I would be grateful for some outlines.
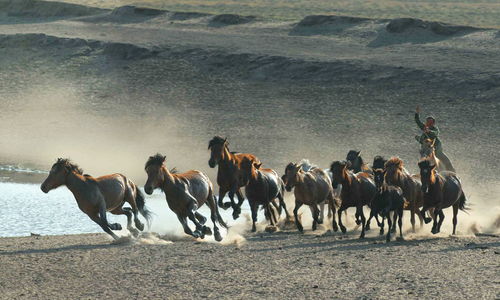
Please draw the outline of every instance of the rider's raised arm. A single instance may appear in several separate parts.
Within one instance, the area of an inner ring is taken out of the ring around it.
[[[425,127],[424,123],[422,123],[419,117],[419,113],[415,113],[415,121],[420,129],[423,130],[425,129]]]

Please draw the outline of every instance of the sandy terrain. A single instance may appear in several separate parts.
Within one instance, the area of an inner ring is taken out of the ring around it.
[[[343,159],[349,149],[360,149],[368,162],[376,155],[400,155],[411,172],[415,172],[419,148],[413,136],[418,133],[412,117],[416,104],[437,117],[445,149],[462,177],[471,215],[459,214],[459,237],[449,237],[446,232],[431,238],[429,225],[418,235],[406,235],[406,240],[387,244],[372,231],[366,240],[357,240],[357,230],[343,237],[337,234],[313,235],[287,231],[272,234],[240,232],[246,239],[231,234],[224,245],[174,237],[166,238],[170,243],[150,237],[139,242],[114,244],[103,234],[9,238],[0,238],[0,297],[6,299],[33,298],[56,299],[79,298],[257,298],[438,298],[491,299],[500,297],[499,244],[498,231],[498,225],[489,227],[499,217],[500,117],[500,32],[496,29],[451,25],[415,19],[310,16],[296,19],[207,14],[207,9],[191,13],[127,7],[92,7],[46,2],[0,0],[0,164],[46,171],[57,157],[69,156],[92,175],[122,172],[141,186],[146,181],[143,167],[147,157],[158,151],[167,155],[167,165],[182,170],[195,168],[204,171],[215,181],[215,170],[208,167],[207,141],[217,133],[229,137],[231,150],[250,152],[281,174],[288,162],[307,158],[325,168],[334,160]],[[39,183],[46,174],[41,172],[0,171],[0,180]],[[39,209],[53,209],[48,196]],[[451,222],[450,213],[446,211],[445,227]]]
[[[0,239],[0,299],[69,299],[82,298],[191,299],[195,298],[234,299],[262,298],[267,299],[393,299],[397,298],[414,299],[492,299],[500,297],[500,280],[498,272],[500,265],[500,241],[498,237],[429,238],[424,236],[404,241],[387,244],[377,237],[360,240],[353,236],[299,234],[295,232],[248,234],[246,243],[239,245],[223,245],[185,240],[163,245],[127,244],[112,244],[104,234],[98,234]]]

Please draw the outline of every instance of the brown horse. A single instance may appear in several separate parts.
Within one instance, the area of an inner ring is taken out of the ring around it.
[[[285,169],[285,173],[283,177],[286,190],[290,192],[294,187],[295,203],[294,213],[296,228],[301,232],[303,232],[303,227],[298,218],[298,210],[304,204],[309,206],[311,210],[313,218],[312,230],[317,230],[317,224],[321,224],[322,220],[319,217],[320,209],[319,211],[318,205],[324,202],[329,203],[333,216],[332,226],[334,231],[339,230],[335,218],[335,213],[336,209],[339,205],[334,197],[330,179],[327,173],[323,170],[319,168],[312,168],[306,172],[303,170],[301,165],[289,163]]]
[[[443,163],[437,157],[435,153],[435,148],[434,146],[435,140],[428,138],[423,141],[422,146],[420,150],[420,154],[421,158],[425,158],[429,159],[432,163],[432,164],[436,166],[436,170],[440,172],[443,171],[447,171]],[[455,170],[451,170],[449,171],[453,171]]]
[[[266,214],[272,225],[275,225],[278,221],[270,205],[271,205],[277,197],[280,202],[280,208],[283,206],[286,212],[286,206],[284,202],[284,184],[282,180],[274,170],[262,168],[260,164],[255,164],[252,160],[244,159],[241,164],[243,175],[243,179],[245,183],[245,193],[249,202],[252,214],[252,232],[256,232],[257,211],[260,204],[264,207]],[[281,209],[277,210],[279,214]]]
[[[423,227],[423,217],[420,213],[419,209],[423,204],[423,194],[421,188],[421,183],[404,168],[403,161],[397,157],[391,157],[385,164],[385,182],[390,185],[398,186],[402,189],[404,197],[409,203],[409,207],[404,209],[411,211],[411,219],[412,231],[415,232],[415,214],[420,218],[420,227]]]
[[[142,231],[144,226],[137,217],[139,211],[149,223],[150,219],[150,213],[145,206],[145,200],[141,192],[137,186],[123,175],[119,174],[113,174],[95,178],[89,175],[84,175],[82,170],[68,159],[59,158],[52,167],[48,176],[41,186],[41,190],[46,193],[64,184],[73,194],[81,211],[85,213],[107,233],[115,239],[119,238],[111,230],[122,230],[121,225],[117,223],[109,224],[105,215],[107,211],[117,215],[123,214],[127,216],[127,227],[132,234],[137,235],[137,230],[132,227],[132,215],[134,218],[135,226]],[[125,202],[129,203],[132,208],[123,207]]]
[[[206,201],[211,211],[211,217],[214,227],[214,237],[216,241],[221,241],[222,237],[217,226],[217,222],[226,229],[227,227],[220,215],[216,203],[212,184],[207,176],[201,172],[196,170],[192,170],[178,174],[167,169],[165,165],[165,161],[166,157],[160,154],[156,154],[148,159],[145,165],[145,170],[148,176],[144,189],[147,194],[151,195],[154,189],[159,188],[164,192],[169,207],[177,216],[184,229],[185,233],[197,238],[204,238],[205,234],[211,234],[210,230],[205,224],[207,219],[197,211]],[[196,228],[194,232],[190,229],[187,222],[187,217],[195,224]]]
[[[466,198],[461,186],[461,182],[454,172],[447,172],[447,171],[439,173],[436,171],[436,167],[430,159],[424,158],[418,164],[422,182],[422,190],[424,194],[424,200],[423,207],[421,211],[421,215],[424,216],[426,210],[430,208],[434,208],[433,219],[434,220],[431,232],[434,234],[439,233],[444,217],[443,209],[453,206],[453,234],[456,233],[457,218],[458,210],[465,211]],[[428,223],[432,220],[429,218],[424,218],[425,223]]]
[[[360,151],[354,150],[350,150],[347,155],[346,160],[351,163],[350,164],[347,170],[351,170],[355,173],[363,172],[372,173],[372,171],[369,167],[364,161],[360,155]]]
[[[219,192],[218,205],[222,208],[226,209],[231,206],[233,209],[233,218],[236,220],[241,212],[241,206],[244,200],[240,188],[244,186],[241,173],[241,163],[244,158],[248,159],[256,164],[260,164],[260,160],[256,156],[249,154],[230,152],[228,146],[229,144],[226,139],[219,136],[216,136],[209,141],[208,149],[211,150],[211,155],[208,163],[211,168],[213,168],[218,165],[217,182],[219,186]],[[226,193],[228,193],[231,203],[223,203],[223,199]],[[238,204],[235,203],[234,198],[235,193],[238,198]]]
[[[402,221],[403,209],[408,204],[404,198],[402,189],[398,186],[387,184],[385,181],[385,170],[378,168],[373,169],[375,183],[377,188],[377,192],[371,204],[371,208],[370,217],[378,214],[382,216],[382,221],[380,225],[380,232],[381,236],[384,232],[384,218],[387,218],[389,229],[386,237],[386,241],[389,242],[391,238],[391,226],[393,222],[395,228],[396,221],[398,221],[401,240],[403,238],[402,231]],[[392,222],[389,214],[391,211],[394,212],[394,219]]]
[[[370,205],[376,193],[376,187],[371,174],[364,172],[357,173],[355,174],[348,169],[350,163],[345,161],[336,161],[331,164],[330,170],[332,173],[332,185],[335,190],[340,183],[342,187],[340,198],[341,198],[341,206],[338,211],[339,225],[343,233],[345,233],[346,229],[341,220],[341,212],[350,207],[356,207],[356,222],[362,224],[362,230],[360,238],[364,238],[365,234],[365,222],[366,220],[363,211],[363,205]]]

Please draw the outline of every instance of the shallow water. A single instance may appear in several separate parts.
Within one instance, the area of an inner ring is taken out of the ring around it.
[[[4,237],[19,236],[26,236],[32,233],[47,235],[72,234],[102,232],[101,228],[80,211],[72,194],[66,187],[61,187],[44,194],[40,189],[38,184],[32,184],[0,182],[0,202],[2,221],[0,225],[0,236]],[[146,196],[146,205],[154,214],[150,231],[162,233],[170,233],[179,234],[183,232],[182,227],[175,215],[167,206],[164,195],[157,190],[152,196]],[[119,222],[126,229],[126,216],[114,216],[108,212],[108,221]],[[221,209],[221,214],[226,222],[232,223],[231,209],[225,211]],[[204,206],[199,211],[208,218],[207,224],[211,227],[210,215],[208,207]],[[249,208],[246,202],[242,208],[242,213],[249,213]],[[127,230],[122,230],[121,235],[127,235]]]

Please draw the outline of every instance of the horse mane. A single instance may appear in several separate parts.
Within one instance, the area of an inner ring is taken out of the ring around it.
[[[58,158],[56,163],[52,166],[62,166],[67,168],[72,171],[76,172],[77,174],[82,175],[83,173],[83,169],[82,169],[76,164],[72,162],[70,161],[72,160],[65,158]]]
[[[333,170],[335,168],[343,167],[347,165],[347,162],[345,161],[335,161],[331,164],[330,169],[331,170]]]
[[[391,157],[385,164],[385,168],[395,168],[402,171],[404,166],[403,161],[398,157]]]
[[[288,163],[285,169],[285,173],[288,169],[289,170],[293,168],[295,168],[295,164],[293,162],[289,162],[291,163]]]
[[[317,168],[317,166],[313,164],[307,159],[302,159],[299,163],[299,164],[302,168],[303,171],[308,172],[313,169],[316,168]]]
[[[176,167],[174,167],[170,169],[169,172],[173,174],[175,174],[179,173],[179,172]]]
[[[153,156],[150,156],[145,165],[145,169],[152,165],[157,165],[161,166],[165,161],[166,157],[159,153],[158,153]]]
[[[209,141],[208,148],[209,149],[214,146],[220,144],[224,144],[226,142],[228,145],[227,139],[220,136],[215,136]]]

